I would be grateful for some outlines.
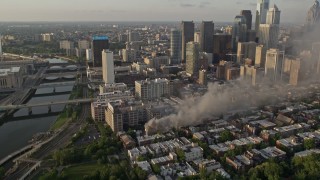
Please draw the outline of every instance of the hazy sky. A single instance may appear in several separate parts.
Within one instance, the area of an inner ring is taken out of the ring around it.
[[[169,21],[192,20],[212,20],[217,22],[224,21],[230,22],[239,13],[241,9],[247,9],[252,10],[255,18],[256,0],[0,0],[0,21]],[[307,11],[312,5],[315,0],[271,0],[271,6],[275,1],[282,13],[281,22],[304,22]]]

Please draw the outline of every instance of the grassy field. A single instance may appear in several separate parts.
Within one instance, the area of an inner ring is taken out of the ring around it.
[[[90,175],[94,173],[95,171],[103,168],[103,166],[99,165],[96,163],[89,163],[87,164],[81,164],[69,167],[63,170],[63,174],[69,179],[81,179],[86,175]]]
[[[60,114],[57,119],[51,127],[51,130],[56,130],[62,127],[69,119],[67,116],[67,112],[64,112]]]

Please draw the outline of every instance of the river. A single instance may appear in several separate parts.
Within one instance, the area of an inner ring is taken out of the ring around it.
[[[32,118],[28,117],[28,109],[21,109],[14,113],[13,117],[19,117],[19,120],[14,120],[10,119],[4,124],[0,128],[0,160],[15,151],[20,149],[27,145],[34,135],[40,132],[45,132],[49,130],[51,125],[55,122],[58,116],[56,115],[48,116],[37,118]],[[67,94],[59,95],[48,96],[34,97],[34,96],[27,102],[30,103],[49,102],[53,101],[66,100],[70,97],[70,93],[65,93]],[[37,114],[44,114],[48,112],[48,107],[34,107],[31,112],[36,115]],[[55,105],[51,107],[52,112],[61,112],[64,108],[65,105]],[[38,90],[38,94],[44,93],[48,93],[52,92],[50,88],[45,88],[47,89]],[[70,86],[66,86],[62,87],[59,87],[59,92],[67,91],[70,90]]]

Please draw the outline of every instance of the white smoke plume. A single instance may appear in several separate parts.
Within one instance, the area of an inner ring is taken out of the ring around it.
[[[258,91],[243,81],[238,80],[228,84],[223,85],[215,84],[208,84],[208,90],[203,96],[184,100],[182,104],[178,108],[176,114],[169,115],[160,119],[153,119],[145,124],[145,128],[148,133],[165,132],[170,130],[173,128],[177,128],[181,127],[201,124],[203,120],[212,118],[214,116],[218,116],[231,110],[244,110],[254,106],[255,107],[265,104],[270,104],[279,97],[283,97],[287,94],[287,90],[281,89],[274,89],[266,88],[270,90]]]

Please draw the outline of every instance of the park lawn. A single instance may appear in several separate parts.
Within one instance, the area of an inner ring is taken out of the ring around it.
[[[86,175],[90,175],[92,174],[97,170],[102,169],[105,167],[102,165],[100,165],[96,163],[89,163],[85,164],[80,164],[72,166],[69,167],[63,170],[63,174],[69,179],[84,179],[82,178]]]
[[[64,112],[60,114],[57,119],[51,127],[51,130],[56,130],[60,128],[67,122],[69,118],[67,116],[66,112]]]

